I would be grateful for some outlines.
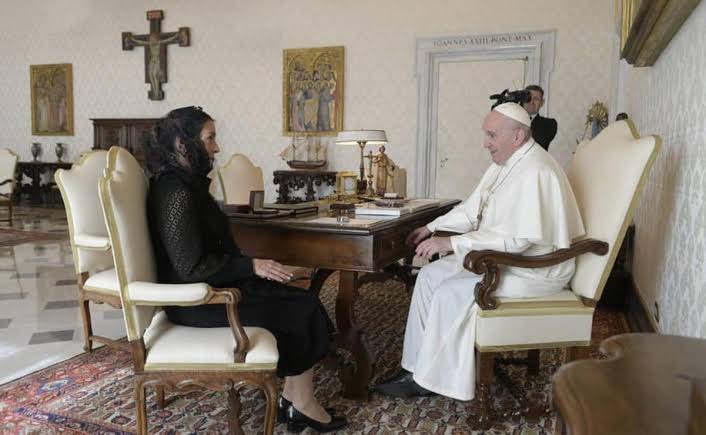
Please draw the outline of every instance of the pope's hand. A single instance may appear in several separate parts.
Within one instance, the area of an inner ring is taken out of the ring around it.
[[[440,253],[444,253],[449,252],[453,250],[449,237],[432,237],[431,239],[425,240],[418,245],[416,249],[416,255],[428,260],[434,255]]]
[[[285,282],[289,281],[293,278],[293,274],[286,269],[283,265],[273,260],[265,259],[253,259],[253,267],[255,275],[269,280],[273,280],[279,282]]]
[[[407,236],[406,241],[407,247],[414,248],[423,240],[431,236],[431,231],[429,231],[425,225],[416,229]]]

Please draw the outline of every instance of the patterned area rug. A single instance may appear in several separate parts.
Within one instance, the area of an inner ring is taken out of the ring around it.
[[[28,231],[11,228],[0,228],[0,246],[14,246],[23,243],[40,241],[45,240],[59,240],[68,238],[68,232],[63,230],[55,232],[48,232]]]
[[[0,434],[77,434],[81,433],[118,434],[133,433],[135,427],[131,359],[129,352],[102,348],[91,354],[84,354],[0,387]],[[376,394],[367,402],[361,403],[341,398],[339,393],[341,385],[335,373],[318,366],[316,372],[316,393],[322,402],[348,417],[350,424],[341,434],[470,434],[466,420],[471,411],[469,404],[439,396],[411,400],[389,399]],[[361,288],[356,314],[365,331],[371,348],[377,350],[376,373],[373,384],[398,370],[409,297],[402,285],[394,281],[366,284]],[[152,392],[147,396],[150,433],[165,434],[227,433],[227,401],[225,393],[197,392],[169,395],[166,409],[158,409]],[[550,399],[550,379],[560,363],[562,356],[558,350],[541,351],[541,368],[538,376],[531,378],[524,376],[526,369],[520,366],[508,368],[509,376],[534,398]],[[527,421],[517,418],[497,424],[486,434],[553,434],[556,426],[556,414],[536,421]],[[241,423],[246,434],[262,433],[264,414],[264,395],[253,389],[243,393]],[[599,310],[594,319],[592,357],[600,357],[595,348],[603,339],[625,331],[621,314]],[[322,300],[332,314],[338,280],[334,273],[322,289]],[[497,403],[512,401],[512,397],[505,388],[495,387],[493,394]],[[275,433],[286,433],[286,425],[277,425]],[[309,429],[304,433],[315,433]]]

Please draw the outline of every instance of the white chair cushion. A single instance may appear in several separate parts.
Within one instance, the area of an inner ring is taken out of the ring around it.
[[[115,268],[111,268],[94,274],[91,274],[84,284],[83,289],[103,293],[118,295],[120,294],[118,280]]]
[[[567,170],[567,174],[577,200],[586,232],[586,236],[609,243],[609,252],[602,256],[587,254],[576,257],[576,270],[571,282],[571,287],[576,293],[595,300],[599,299],[645,184],[659,147],[656,137],[648,136],[639,139],[628,121],[618,121],[611,124],[592,140],[581,145],[577,150]]]
[[[106,250],[110,248],[110,241],[107,235],[103,236],[84,233],[79,233],[74,236],[74,240],[77,246],[81,248],[86,248],[95,249]]]
[[[205,283],[179,284],[162,284],[147,282],[138,282],[132,282],[127,285],[128,292],[128,296],[131,302],[146,302],[161,305],[179,305],[183,304],[190,305],[204,301],[208,293],[209,286]]]
[[[577,295],[568,289],[557,294],[539,298],[525,299],[500,299],[498,308],[494,310],[479,310],[476,333],[476,347],[483,351],[498,351],[556,345],[586,345],[590,343],[592,322],[594,309],[583,304]]]
[[[276,367],[279,355],[276,340],[270,332],[262,328],[254,327],[244,327],[250,341],[250,348],[246,356],[245,363],[233,363],[235,342],[231,329],[227,327],[219,328],[198,328],[175,325],[168,320],[166,315],[163,311],[156,314],[144,335],[144,341],[147,354],[144,370],[183,370],[206,369],[218,370],[249,369],[257,368],[272,369]]]

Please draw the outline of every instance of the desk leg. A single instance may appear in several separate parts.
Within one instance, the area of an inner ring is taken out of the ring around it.
[[[340,271],[339,289],[336,302],[336,320],[338,331],[337,346],[351,351],[356,363],[356,367],[342,367],[339,375],[343,383],[343,397],[359,400],[366,400],[369,394],[368,386],[374,370],[374,357],[368,347],[363,333],[356,323],[354,315],[354,303],[358,294],[357,285],[358,272],[346,271]]]

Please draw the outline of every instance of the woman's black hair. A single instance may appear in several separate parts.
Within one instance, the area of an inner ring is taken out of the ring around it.
[[[212,168],[212,164],[204,145],[200,138],[201,131],[205,123],[213,118],[197,106],[189,106],[172,110],[157,121],[152,130],[149,144],[146,144],[146,155],[147,167],[153,175],[171,168],[184,168],[183,160],[185,159],[191,172],[195,174],[206,175]],[[177,137],[184,146],[181,150],[176,147]]]

